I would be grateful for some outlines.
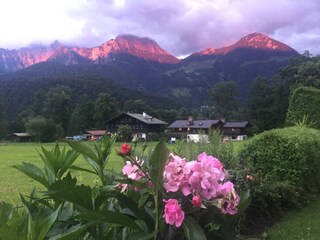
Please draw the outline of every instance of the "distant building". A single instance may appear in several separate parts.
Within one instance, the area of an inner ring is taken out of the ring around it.
[[[88,137],[88,140],[90,140],[94,141],[99,139],[103,136],[105,135],[106,130],[88,130],[87,129],[86,134],[83,135]]]
[[[226,140],[232,140],[234,141],[238,140],[242,140],[246,139],[251,130],[251,124],[247,121],[237,121],[233,122],[229,121],[231,122],[225,122],[223,127],[222,129],[225,141]]]
[[[167,128],[170,132],[171,137],[184,138],[189,134],[197,134],[203,132],[201,133],[208,134],[209,130],[218,129],[222,129],[223,123],[221,120],[193,120],[192,117],[189,117],[188,120],[177,120],[168,126]]]
[[[112,133],[116,133],[120,125],[127,125],[131,126],[133,134],[140,138],[146,139],[148,133],[154,133],[152,132],[159,133],[164,132],[165,127],[167,123],[161,120],[151,116],[146,113],[143,112],[142,114],[136,113],[132,113],[126,112],[128,113],[123,113],[112,119],[107,122],[107,127],[108,131]]]
[[[11,135],[10,133],[10,137],[9,135],[11,141],[14,142],[28,142],[32,141],[32,136],[28,133],[12,133]]]

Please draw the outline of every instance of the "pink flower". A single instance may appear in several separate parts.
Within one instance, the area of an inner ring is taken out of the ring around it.
[[[200,207],[202,204],[201,200],[199,196],[193,196],[192,201],[193,206],[198,207]]]
[[[192,161],[187,163],[184,171],[187,176],[189,187],[190,185],[190,192],[201,197],[202,198],[207,200],[211,200],[219,195],[218,190],[220,189],[221,183],[226,177],[226,173],[224,172],[223,167],[220,161],[212,156],[207,156],[204,152],[198,156],[197,161]]]
[[[220,200],[220,211],[225,214],[227,213],[233,215],[237,213],[238,206],[240,201],[240,197],[239,196],[236,192],[234,188],[233,183],[228,181],[229,182],[224,183],[220,190],[220,193],[225,196]]]
[[[165,206],[164,213],[163,217],[164,217],[167,224],[174,225],[178,228],[179,227],[180,227],[184,219],[184,213],[181,208],[176,199],[171,199],[167,200],[162,200],[166,203]]]
[[[126,161],[126,165],[124,166],[122,170],[123,174],[127,175],[128,177],[129,178],[133,180],[138,181],[143,177],[144,177],[144,173],[137,167],[139,166],[133,165],[130,161]]]
[[[185,177],[184,168],[186,164],[186,160],[172,154],[171,154],[165,167],[164,177],[165,181],[164,186],[167,192],[176,192],[180,189],[187,185],[187,180]]]
[[[130,155],[130,154],[132,150],[130,145],[129,144],[125,144],[125,143],[121,145],[120,149],[120,153],[123,155]]]

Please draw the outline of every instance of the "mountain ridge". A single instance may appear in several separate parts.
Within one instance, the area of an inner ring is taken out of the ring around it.
[[[56,61],[61,62],[66,65],[73,65],[83,63],[106,64],[116,60],[121,56],[125,55],[129,55],[148,62],[152,62],[160,64],[165,64],[174,65],[196,56],[208,56],[227,55],[239,49],[246,49],[275,52],[281,52],[296,55],[297,51],[285,44],[269,37],[261,33],[256,33],[249,34],[233,44],[222,48],[208,48],[191,54],[186,58],[181,60],[160,47],[154,40],[146,37],[140,37],[129,34],[118,35],[115,39],[111,39],[99,46],[88,48],[65,46],[56,40],[50,46],[35,45],[11,50],[0,48],[0,73],[11,72],[17,71],[38,63],[46,61]]]

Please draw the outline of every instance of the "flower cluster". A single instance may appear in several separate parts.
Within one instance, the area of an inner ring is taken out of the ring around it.
[[[171,154],[165,165],[165,170],[163,174],[164,178],[164,188],[167,193],[175,193],[180,191],[185,198],[190,198],[193,207],[206,207],[206,205],[214,205],[224,214],[236,214],[240,199],[234,188],[233,182],[228,181],[228,174],[224,169],[222,163],[216,158],[212,156],[207,156],[205,152],[198,156],[197,160],[187,162],[186,160],[181,158],[178,156]],[[184,220],[185,214],[179,202],[182,202],[182,199],[177,199],[171,198],[163,201],[165,204],[163,217],[164,217],[167,224],[174,225],[179,228]],[[137,181],[144,177],[148,177],[147,173],[142,170],[143,161],[132,158],[132,162],[128,161],[121,171],[132,180]],[[121,146],[121,153],[124,155],[131,152],[131,148],[127,146]],[[128,187],[124,183],[122,191],[123,191]]]
[[[164,187],[167,192],[177,192],[180,190],[186,197],[190,195],[192,196],[192,203],[194,207],[202,207],[202,201],[208,204],[212,204],[219,208],[222,213],[236,214],[240,199],[234,188],[233,183],[227,180],[228,176],[227,172],[223,169],[223,166],[219,160],[211,156],[207,156],[206,153],[201,153],[196,160],[188,162],[186,160],[171,154],[165,167],[164,178]],[[165,212],[164,216],[167,223],[172,225],[172,216],[170,217],[170,221],[167,221],[167,213]],[[176,222],[181,222],[180,215],[177,217]]]

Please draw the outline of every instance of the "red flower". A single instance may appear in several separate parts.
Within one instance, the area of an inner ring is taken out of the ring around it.
[[[130,154],[132,150],[130,145],[129,144],[125,144],[125,143],[121,145],[120,149],[120,153],[123,155],[128,155]]]

